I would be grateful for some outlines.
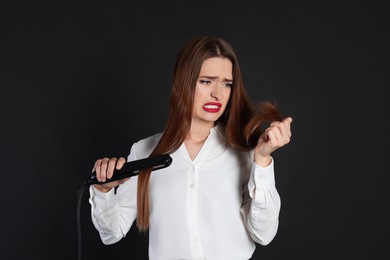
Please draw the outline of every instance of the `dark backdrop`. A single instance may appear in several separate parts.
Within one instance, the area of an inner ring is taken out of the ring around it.
[[[179,48],[190,38],[200,35],[214,35],[226,38],[237,51],[247,88],[254,101],[272,100],[277,102],[284,115],[293,117],[293,137],[290,144],[275,153],[277,187],[283,200],[278,234],[268,247],[258,246],[253,259],[390,259],[388,171],[384,162],[388,138],[385,134],[385,102],[388,96],[383,89],[389,85],[388,77],[389,19],[386,1],[221,1],[32,1],[1,3],[0,15],[1,37],[0,68],[2,189],[1,204],[1,259],[77,259],[76,192],[88,176],[96,159],[105,156],[127,156],[132,142],[164,129],[173,66]],[[82,259],[147,259],[147,236],[139,234],[133,227],[125,239],[109,247],[102,244],[90,218],[89,196],[86,191],[81,201]]]

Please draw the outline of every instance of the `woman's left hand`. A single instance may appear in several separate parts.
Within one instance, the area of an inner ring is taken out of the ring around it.
[[[254,158],[255,162],[260,165],[264,167],[270,164],[272,159],[271,158],[271,153],[290,142],[291,134],[291,127],[292,117],[288,117],[281,121],[273,121],[270,125],[259,138],[258,143],[255,149]]]

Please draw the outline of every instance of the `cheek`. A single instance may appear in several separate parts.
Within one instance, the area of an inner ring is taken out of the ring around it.
[[[198,106],[198,105],[203,103],[206,95],[204,92],[206,92],[201,88],[199,88],[197,87],[194,94],[194,107]]]
[[[195,100],[197,100],[201,101],[201,100],[210,96],[210,91],[205,87],[200,86],[196,88],[195,93],[195,97],[194,95]]]
[[[224,89],[223,95],[225,100],[228,101],[230,98],[231,92],[231,88],[228,88]]]

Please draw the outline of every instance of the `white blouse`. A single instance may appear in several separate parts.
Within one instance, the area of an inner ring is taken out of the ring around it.
[[[153,171],[151,177],[151,210],[149,232],[149,259],[154,260],[196,259],[227,260],[250,259],[255,249],[255,242],[266,246],[275,236],[277,231],[281,204],[279,195],[275,186],[273,163],[266,167],[262,167],[253,162],[253,152],[240,152],[228,146],[225,140],[222,127],[217,127],[211,129],[208,137],[195,159],[191,160],[184,144],[175,152],[171,154],[172,162],[169,167]],[[93,224],[97,229],[104,244],[113,244],[125,236],[130,229],[137,215],[137,177],[133,177],[118,187],[116,194],[113,189],[107,193],[100,192],[91,185],[89,199]],[[128,161],[141,159],[149,156],[161,136],[160,133],[134,143],[128,157]]]

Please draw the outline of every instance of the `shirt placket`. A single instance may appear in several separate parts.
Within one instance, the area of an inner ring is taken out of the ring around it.
[[[193,259],[199,259],[199,260],[203,259],[203,254],[199,234],[199,230],[197,218],[197,202],[198,170],[195,164],[192,164],[192,169],[189,176],[187,185],[188,185],[187,199],[188,205],[187,209],[188,213],[188,219],[190,239],[192,256]]]

